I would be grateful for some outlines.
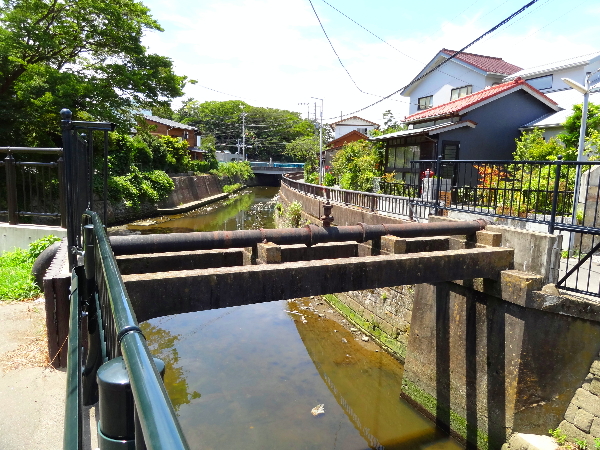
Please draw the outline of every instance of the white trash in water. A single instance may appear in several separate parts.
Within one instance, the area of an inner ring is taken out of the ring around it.
[[[319,404],[311,410],[311,414],[314,416],[318,416],[319,415],[324,414],[324,404]]]

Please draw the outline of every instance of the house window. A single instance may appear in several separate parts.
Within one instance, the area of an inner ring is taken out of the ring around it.
[[[539,90],[547,89],[551,89],[552,88],[553,80],[553,75],[548,75],[546,76],[538,77],[525,80],[525,81],[533,87]]]
[[[406,169],[410,168],[410,162],[414,160],[418,160],[420,156],[420,146],[399,146],[397,147],[390,147],[388,155],[388,160],[387,169],[390,171],[395,171],[399,169]]]
[[[365,134],[363,135],[367,135],[368,131],[369,130],[365,127],[366,128],[357,128],[356,130],[360,133]]]
[[[450,101],[452,101],[471,94],[472,92],[472,85],[467,85],[469,86],[465,86],[454,89],[451,90],[451,97]]]
[[[186,140],[188,139],[189,135],[188,131],[183,131],[183,139]]]
[[[425,96],[427,97],[422,97],[418,99],[418,110],[425,110],[432,107],[433,100],[433,96]]]

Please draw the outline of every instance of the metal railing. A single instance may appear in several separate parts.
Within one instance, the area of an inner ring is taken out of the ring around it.
[[[284,175],[281,182],[292,189],[310,196],[353,207],[392,216],[395,216],[407,219],[412,219],[414,214],[413,207],[410,202],[410,197],[402,197],[398,196],[349,190],[331,187],[316,185],[292,179],[290,176]]]
[[[1,182],[5,187],[5,195],[0,200],[0,215],[5,215],[9,224],[16,225],[23,222],[23,217],[32,217],[35,223],[40,222],[47,224],[58,224],[66,228],[66,208],[64,192],[64,165],[62,148],[1,147],[0,152],[7,155],[0,163],[5,169],[3,174],[5,182]],[[31,155],[47,161],[29,161]],[[54,155],[57,161],[50,161]]]
[[[103,436],[102,418],[111,417],[110,408],[119,408],[120,405],[102,404],[102,396],[98,392],[97,374],[102,365],[122,356],[130,384],[136,418],[139,422],[139,429],[131,430],[137,448],[162,449],[188,449],[187,444],[160,376],[137,321],[103,225],[97,214],[91,211],[86,211],[83,218],[84,254],[84,265],[73,269],[68,365],[67,370],[68,377],[65,419],[64,450],[81,449],[82,406],[93,404],[101,397],[99,439],[127,440],[120,436]],[[86,340],[81,337],[81,329],[88,329],[86,362],[82,360],[81,342]],[[118,409],[116,415],[134,424],[133,417],[126,417],[126,412]],[[146,447],[137,447],[144,442]]]

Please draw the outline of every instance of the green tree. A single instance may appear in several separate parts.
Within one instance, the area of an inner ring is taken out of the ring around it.
[[[403,124],[398,122],[391,111],[392,110],[386,110],[383,114],[384,123],[383,128],[374,130],[371,133],[372,136],[379,136],[407,129],[407,126]]]
[[[318,136],[311,135],[313,136],[304,136],[296,139],[286,145],[285,150],[285,154],[289,156],[295,161],[304,162],[304,178],[308,181],[314,181],[314,177],[318,178],[318,167],[319,141]]]
[[[578,148],[581,124],[582,112],[582,104],[573,105],[573,112],[566,120],[564,124],[565,131],[557,136],[564,143],[567,148]],[[600,106],[593,103],[588,103],[588,110],[585,134],[587,138],[591,137],[593,130],[600,131]]]
[[[175,74],[169,58],[147,52],[141,41],[144,31],[161,31],[161,27],[150,15],[147,7],[135,0],[121,0],[114,2],[99,0],[60,1],[56,0],[0,0],[0,142],[4,145],[60,145],[57,113],[64,107],[71,109],[77,119],[91,119],[118,122],[125,130],[131,125],[133,111],[167,103],[170,99],[181,95],[186,78]]]
[[[577,160],[577,151],[576,147],[566,148],[559,139],[553,138],[546,141],[543,136],[543,129],[536,128],[530,131],[523,132],[521,136],[515,140],[516,144],[516,149],[512,156],[516,160],[524,160],[537,161],[556,160],[558,155],[562,155],[565,160]]]
[[[346,144],[337,152],[332,161],[332,172],[337,178],[342,189],[356,190],[360,191],[371,192],[373,188],[373,179],[380,175],[381,152],[376,145],[367,141],[361,140]]]

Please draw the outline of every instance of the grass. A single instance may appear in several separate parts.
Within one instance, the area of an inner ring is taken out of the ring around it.
[[[30,244],[29,249],[27,250],[17,248],[13,251],[3,253],[0,257],[0,301],[20,301],[30,299],[39,295],[40,291],[35,282],[31,271],[34,263],[39,254],[54,242],[61,240],[54,236],[47,236]]]

